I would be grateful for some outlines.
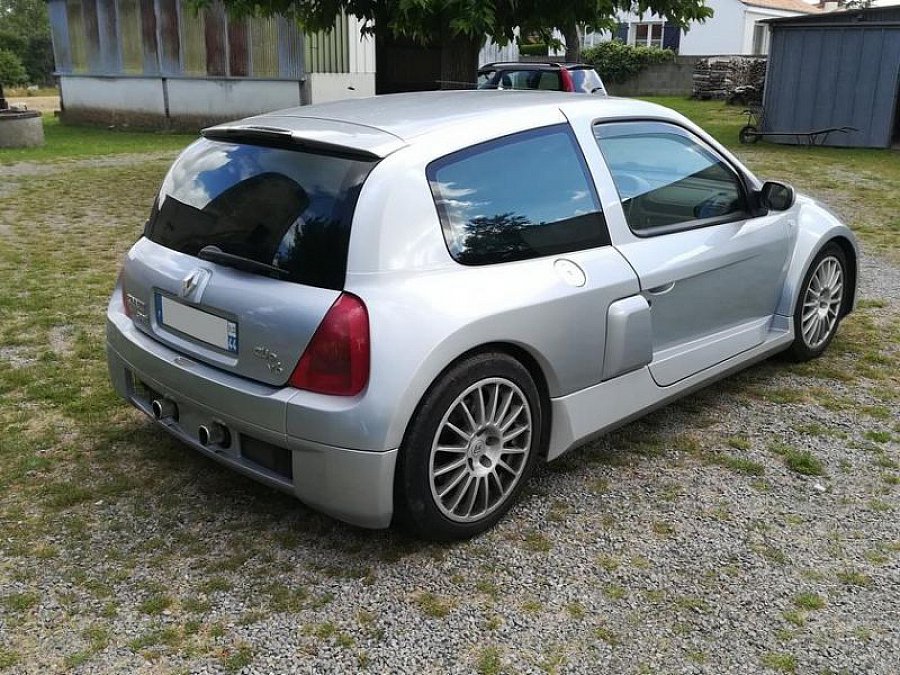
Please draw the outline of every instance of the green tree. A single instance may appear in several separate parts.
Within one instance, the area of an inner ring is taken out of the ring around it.
[[[48,13],[45,0],[0,0],[0,48],[13,52],[23,64],[27,73],[27,80],[36,84],[47,84],[51,82],[54,65]]]
[[[19,86],[25,84],[28,79],[28,75],[19,57],[14,53],[8,50],[4,50],[0,49],[0,84],[7,86]]]
[[[48,14],[45,0],[0,0],[0,31],[9,31],[25,39],[35,35],[44,35],[49,36],[50,32]]]
[[[240,14],[264,14],[280,13],[294,18],[309,31],[327,30],[334,25],[334,18],[341,10],[366,22],[364,31],[384,30],[426,44],[440,44],[442,51],[442,81],[473,81],[478,52],[486,35],[501,45],[514,39],[518,26],[539,27],[543,32],[558,29],[571,36],[581,25],[594,28],[611,26],[618,11],[631,11],[664,15],[670,23],[684,27],[692,20],[702,21],[713,14],[702,0],[387,0],[223,0],[230,12]],[[209,5],[212,0],[193,0],[199,6]]]

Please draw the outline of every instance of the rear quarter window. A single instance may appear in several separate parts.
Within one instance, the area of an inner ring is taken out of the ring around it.
[[[307,285],[341,290],[345,280],[351,220],[360,188],[375,162],[290,149],[201,139],[190,146],[173,165],[164,180],[144,233],[151,241],[195,257],[204,246],[213,245],[226,252],[285,270],[287,280]]]
[[[480,265],[526,259],[603,246],[609,243],[605,221],[580,148],[567,125],[556,125],[514,135],[468,148],[435,161],[428,166],[427,174],[449,252],[456,261],[468,265]]]

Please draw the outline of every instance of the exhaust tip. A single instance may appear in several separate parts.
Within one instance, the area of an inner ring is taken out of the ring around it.
[[[177,420],[178,415],[177,406],[173,401],[166,399],[154,399],[151,404],[151,410],[154,418],[159,421],[170,418]]]
[[[207,447],[212,445],[226,447],[230,446],[230,433],[224,425],[215,422],[209,425],[201,425],[198,429],[197,433],[199,442],[202,446]]]

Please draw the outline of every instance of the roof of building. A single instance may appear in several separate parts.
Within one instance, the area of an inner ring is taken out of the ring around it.
[[[900,21],[900,6],[892,6],[864,8],[827,12],[820,12],[803,16],[785,17],[766,19],[765,22],[776,26],[789,26],[795,24],[806,26],[819,25],[847,25],[896,26]]]
[[[519,127],[534,127],[566,122],[565,112],[580,110],[586,105],[597,118],[619,118],[637,115],[659,118],[678,118],[677,113],[658,105],[638,100],[549,91],[520,91],[470,90],[407,93],[343,100],[282,110],[214,127],[210,131],[218,135],[230,131],[238,135],[241,130],[274,131],[281,130],[320,146],[343,147],[382,157],[424,138],[467,133],[470,129],[498,130],[497,136],[504,135],[501,130]]]
[[[821,13],[823,10],[802,0],[741,0],[742,3],[749,6],[795,12],[809,14]]]

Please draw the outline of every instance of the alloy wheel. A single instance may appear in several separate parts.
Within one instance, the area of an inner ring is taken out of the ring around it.
[[[506,378],[487,378],[474,383],[456,398],[446,411],[434,436],[429,463],[430,486],[434,502],[445,517],[457,522],[473,522],[488,516],[504,503],[520,480],[528,463],[533,431],[532,412],[527,398],[516,384]]]
[[[801,317],[801,332],[804,342],[809,349],[814,350],[819,348],[829,339],[837,324],[843,297],[843,269],[840,261],[834,256],[826,256],[819,263],[811,277],[803,297],[803,305]]]

